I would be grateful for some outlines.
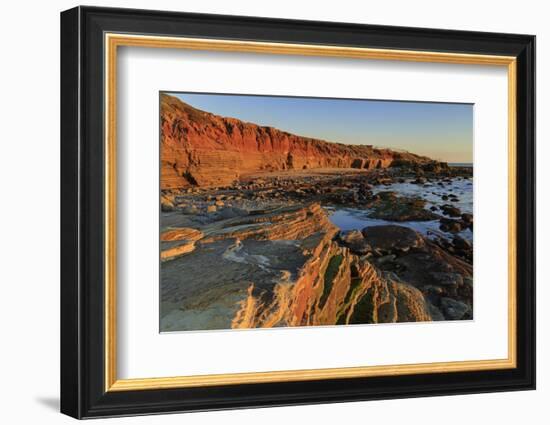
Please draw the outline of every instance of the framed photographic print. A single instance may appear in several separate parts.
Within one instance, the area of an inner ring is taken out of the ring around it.
[[[61,189],[62,193],[61,370],[61,412],[79,418],[531,389],[535,387],[535,267],[534,36],[88,7],[78,7],[61,13]]]

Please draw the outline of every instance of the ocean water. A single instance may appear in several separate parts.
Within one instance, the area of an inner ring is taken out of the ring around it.
[[[473,213],[473,184],[471,179],[453,179],[451,183],[444,183],[444,187],[431,182],[428,186],[408,183],[397,183],[387,186],[377,186],[372,192],[392,191],[400,195],[412,197],[418,197],[426,200],[426,208],[448,204],[455,206],[460,209],[462,213]],[[409,227],[428,237],[443,237],[448,239],[452,238],[453,234],[442,232],[439,228],[439,220],[425,221],[394,222],[385,220],[369,218],[369,209],[339,208],[327,208],[330,220],[343,231],[356,230],[361,230],[365,227],[392,224],[400,225]],[[460,201],[454,202],[441,200],[441,195],[454,193]],[[467,229],[457,234],[472,242],[473,232]],[[439,211],[434,212],[447,218]]]

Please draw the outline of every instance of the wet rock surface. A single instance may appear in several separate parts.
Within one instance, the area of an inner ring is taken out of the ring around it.
[[[426,201],[422,199],[402,196],[398,196],[393,192],[379,192],[371,202],[366,206],[372,210],[368,217],[392,221],[400,222],[409,221],[426,221],[438,219],[439,216],[426,208]]]
[[[394,273],[383,272],[366,258],[355,254],[337,241],[338,229],[332,225],[318,203],[300,208],[281,208],[264,216],[257,214],[248,216],[244,223],[222,220],[206,224],[201,231],[204,237],[196,242],[196,250],[163,263],[161,291],[162,331],[231,328],[322,325],[432,320],[431,307],[420,290],[402,280]],[[287,229],[280,239],[271,239],[256,223],[267,223],[268,227],[284,224]]]
[[[472,244],[451,229],[429,238],[405,225],[412,219],[421,221],[422,216],[442,226],[457,222],[460,229],[473,227],[473,215],[445,207],[434,212],[421,200],[385,189],[396,183],[405,184],[418,179],[413,171],[388,169],[363,173],[322,170],[311,172],[273,173],[249,176],[231,185],[214,188],[195,187],[163,192],[161,201],[171,203],[161,214],[161,331],[170,331],[287,326],[381,323],[444,320],[469,320],[473,315]],[[396,223],[369,227],[344,232],[330,221],[330,209],[343,206],[363,209],[368,214],[386,211]],[[442,176],[429,175],[414,185],[436,184],[457,176]]]
[[[376,226],[364,228],[361,232],[367,244],[373,247],[376,252],[386,253],[401,252],[407,252],[413,248],[419,248],[424,246],[424,238],[412,229],[403,226],[391,225],[385,226]]]

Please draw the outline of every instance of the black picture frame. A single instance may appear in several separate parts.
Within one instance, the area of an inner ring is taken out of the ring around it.
[[[474,32],[229,16],[123,9],[77,7],[61,13],[61,412],[76,418],[81,418],[321,403],[535,389],[535,37],[530,35]],[[131,391],[105,392],[104,296],[104,177],[105,173],[103,137],[104,131],[104,32],[130,33],[305,44],[513,56],[517,59],[517,367],[512,369],[339,379]]]

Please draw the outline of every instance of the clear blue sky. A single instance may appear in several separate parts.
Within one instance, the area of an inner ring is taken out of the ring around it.
[[[170,93],[196,108],[222,116],[231,117],[265,126],[270,126],[299,135],[348,144],[371,144],[377,146],[401,149],[447,162],[472,162],[473,136],[473,104],[433,103],[365,100],[309,98],[264,96]]]

